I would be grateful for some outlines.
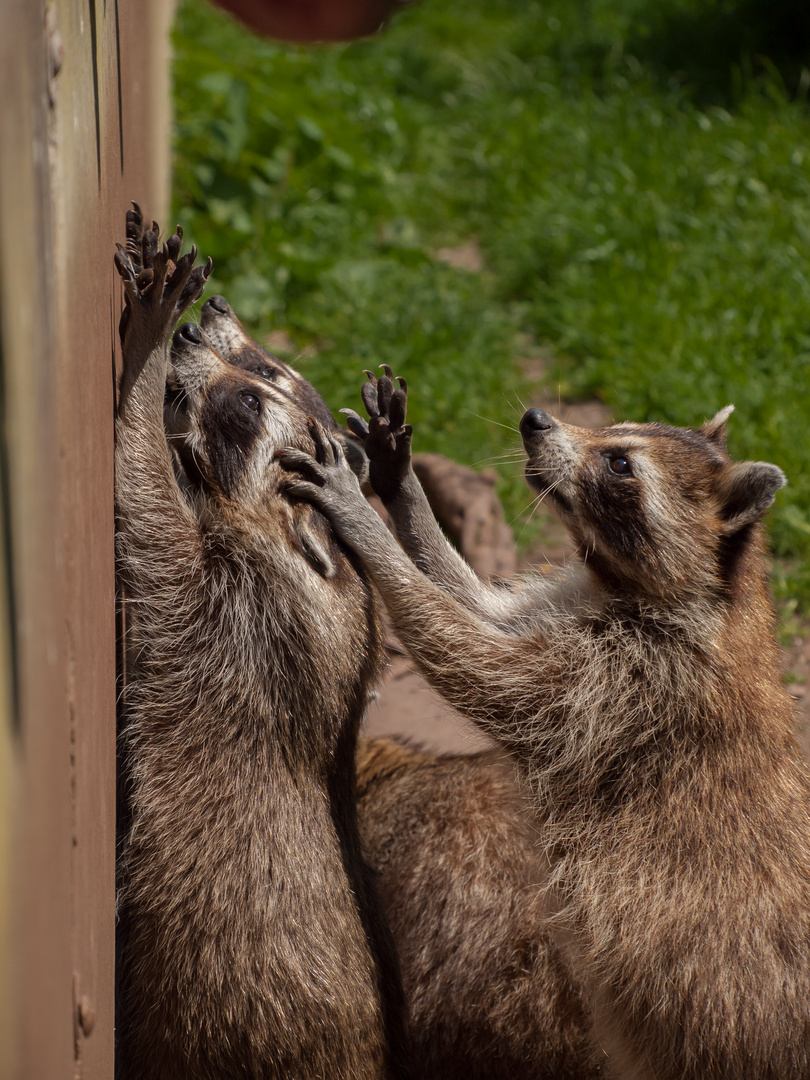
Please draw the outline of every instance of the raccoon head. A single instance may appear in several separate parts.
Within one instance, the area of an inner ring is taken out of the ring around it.
[[[763,462],[732,462],[725,450],[727,407],[699,430],[670,427],[657,423],[621,424],[595,431],[564,424],[537,409],[528,410],[519,424],[528,459],[525,477],[535,492],[546,493],[580,548],[582,556],[597,575],[625,590],[672,598],[723,588],[737,565],[739,553],[786,478],[779,468]]]
[[[294,508],[280,492],[278,483],[285,475],[274,456],[281,447],[293,447],[315,454],[311,414],[282,388],[269,379],[226,362],[197,325],[185,323],[175,332],[171,352],[172,369],[167,387],[164,414],[168,437],[179,459],[191,496],[202,513],[226,518],[253,533],[260,547],[264,537],[283,536],[322,577],[333,577],[338,550],[329,523],[317,510],[305,504]]]
[[[367,478],[368,464],[361,443],[348,432],[337,425],[330,410],[316,389],[293,368],[259,346],[248,334],[224,297],[217,295],[207,300],[201,310],[201,327],[214,348],[225,361],[250,373],[274,386],[279,393],[284,394],[315,418],[341,442],[349,464],[362,481]]]
[[[226,363],[200,328],[193,323],[185,323],[175,332],[171,352],[171,373],[168,386],[165,411],[167,431],[191,480],[200,482],[225,498],[261,498],[281,473],[274,460],[275,451],[284,446],[295,446],[312,452],[314,444],[310,434],[309,414],[283,390],[261,376]]]

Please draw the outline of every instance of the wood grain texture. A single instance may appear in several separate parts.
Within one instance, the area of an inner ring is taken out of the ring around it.
[[[0,780],[0,950],[0,1075],[25,1079],[113,1076],[114,992],[115,659],[113,521],[113,403],[120,293],[111,258],[130,199],[136,199],[156,216],[165,216],[168,193],[169,129],[168,25],[172,6],[157,0],[2,0],[4,32],[0,40],[0,88],[6,108],[0,135],[0,328],[2,344],[0,471],[2,522],[0,558]]]

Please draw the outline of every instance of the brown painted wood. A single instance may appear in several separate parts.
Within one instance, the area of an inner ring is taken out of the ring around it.
[[[0,340],[2,344],[2,413],[0,417],[0,971],[0,1075],[28,1080],[113,1076],[115,694],[113,515],[113,371],[121,296],[111,263],[115,240],[122,239],[124,210],[133,198],[156,216],[165,214],[169,157],[167,34],[171,5],[157,0],[0,0],[0,99],[5,104],[0,139]]]
[[[3,103],[14,102],[14,110],[5,110],[0,157],[0,305],[3,332],[4,448],[8,463],[7,507],[14,609],[11,628],[16,644],[14,663],[19,703],[8,721],[14,731],[11,821],[11,864],[3,875],[11,893],[10,962],[5,967],[11,1026],[11,1075],[27,1076],[34,1065],[42,1076],[66,1077],[72,1067],[70,746],[62,684],[63,666],[59,628],[61,600],[57,517],[58,463],[56,374],[48,162],[47,116],[41,100],[46,83],[42,12],[21,0],[5,5],[1,68]],[[50,1022],[47,1026],[36,1023],[33,1002]]]

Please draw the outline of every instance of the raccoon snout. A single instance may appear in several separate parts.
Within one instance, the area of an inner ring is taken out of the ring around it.
[[[175,341],[191,343],[197,345],[202,345],[204,341],[203,335],[199,327],[195,323],[186,322],[180,326],[175,335]]]
[[[519,425],[519,429],[522,436],[529,437],[552,429],[556,423],[548,414],[541,410],[536,408],[532,408],[527,411],[522,418]]]
[[[230,306],[224,297],[220,295],[214,295],[209,298],[203,306],[202,311],[210,310],[224,316],[230,315],[231,311]]]

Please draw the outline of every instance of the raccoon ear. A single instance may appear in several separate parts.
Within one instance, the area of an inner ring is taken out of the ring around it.
[[[720,448],[726,450],[727,434],[727,421],[734,409],[734,405],[728,405],[722,409],[710,420],[703,425],[700,430],[705,437]]]
[[[730,464],[723,472],[720,487],[720,493],[722,502],[721,515],[724,533],[731,535],[745,526],[754,522],[773,504],[776,491],[787,483],[784,473],[777,466],[762,462],[744,462]]]

